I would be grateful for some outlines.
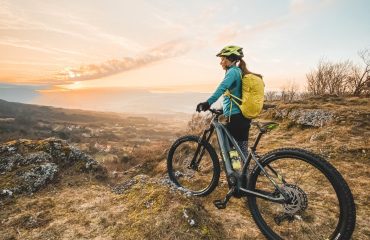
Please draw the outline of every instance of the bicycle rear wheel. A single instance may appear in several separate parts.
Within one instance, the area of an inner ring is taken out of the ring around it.
[[[276,203],[251,196],[248,197],[248,204],[253,217],[255,221],[265,236],[269,239],[350,239],[355,227],[355,207],[353,197],[347,184],[338,171],[330,164],[319,156],[304,150],[298,149],[278,149],[267,154],[260,160],[263,167],[273,178],[273,179],[292,199],[290,203],[284,204]],[[252,173],[248,187],[250,190],[261,190],[273,193],[275,196],[280,194],[257,166]],[[285,181],[275,175],[269,166],[281,175]]]
[[[167,163],[167,167],[170,180],[179,187],[181,187],[195,195],[202,196],[206,195],[212,192],[216,186],[217,186],[220,174],[220,168],[217,155],[213,147],[207,142],[203,141],[202,142],[198,136],[185,136],[178,139],[171,147],[168,154]]]

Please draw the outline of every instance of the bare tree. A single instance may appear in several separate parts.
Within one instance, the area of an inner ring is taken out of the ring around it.
[[[333,75],[330,84],[331,87],[332,85],[332,94],[340,95],[344,95],[348,91],[347,80],[349,76],[349,72],[353,64],[351,61],[347,60],[345,61],[334,64]]]
[[[281,100],[285,102],[291,102],[297,98],[299,96],[298,91],[299,89],[297,84],[293,81],[287,85],[281,88],[280,97],[281,95]]]
[[[306,75],[307,79],[308,87],[308,91],[315,95],[323,95],[327,91],[328,87],[327,88],[328,82],[327,77],[331,63],[327,62],[323,59],[320,59],[316,70],[312,70],[311,72]]]
[[[287,89],[287,92],[288,102],[291,102],[297,98],[298,94],[299,87],[298,86],[293,80],[289,85]]]
[[[276,91],[269,91],[265,93],[265,99],[268,101],[273,101],[278,99],[278,95]]]
[[[341,62],[335,63],[321,59],[317,67],[317,69],[312,71],[306,75],[309,94],[318,95],[328,94],[335,95],[343,95],[347,91],[347,87],[346,83],[348,78],[348,74],[349,70],[353,64],[349,60]]]
[[[321,59],[318,64],[317,68],[306,74],[307,82],[307,89],[310,94],[315,95],[331,94],[340,95],[350,94],[355,96],[359,96],[365,94],[369,94],[370,68],[370,49],[365,49],[358,52],[358,54],[362,60],[362,65],[356,65],[352,62],[348,60],[341,62],[332,62]]]
[[[287,102],[287,91],[285,87],[282,87],[280,93],[280,100],[284,102]]]
[[[347,84],[350,92],[355,96],[358,96],[362,94],[367,88],[370,83],[369,84],[370,74],[370,51],[369,49],[365,49],[360,51],[359,50],[358,54],[362,60],[364,66],[358,65],[353,65],[350,72],[349,76],[347,80]]]
[[[307,92],[311,93],[313,95],[319,95],[319,92],[316,75],[315,72],[311,71],[310,73],[306,74],[307,84]]]
[[[301,92],[299,95],[299,99],[308,99],[312,97],[313,95],[313,94],[307,91],[303,91],[305,92]]]

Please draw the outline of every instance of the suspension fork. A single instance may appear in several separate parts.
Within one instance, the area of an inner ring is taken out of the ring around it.
[[[205,148],[206,147],[202,146],[201,142],[209,142],[210,139],[214,131],[214,127],[212,124],[209,128],[204,131],[201,138],[199,138],[198,145],[191,162],[189,168],[196,170],[197,170],[201,160],[205,152]]]

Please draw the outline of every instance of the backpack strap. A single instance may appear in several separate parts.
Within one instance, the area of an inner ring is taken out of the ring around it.
[[[243,102],[241,98],[239,98],[236,96],[232,94],[231,93],[229,89],[227,89],[223,95],[226,97],[227,97],[231,100],[230,104],[229,119],[229,123],[231,118],[231,113],[233,101],[240,109],[241,105],[241,104],[240,104],[235,100],[239,100],[240,102],[241,103]],[[240,73],[241,81],[241,89],[242,87],[242,83],[243,77],[241,72],[238,73]]]
[[[238,101],[242,102],[242,99],[232,94],[230,94],[232,93],[228,90],[227,89],[223,95],[227,97],[228,97],[233,101],[239,106],[242,104],[240,104],[235,100],[240,100]]]
[[[223,95],[226,97],[227,97],[231,100],[230,105],[229,117],[229,121],[230,123],[231,113],[233,101],[240,109],[241,105],[241,104],[240,104],[235,100],[239,100],[242,103],[242,99],[241,99],[234,95],[227,89]]]

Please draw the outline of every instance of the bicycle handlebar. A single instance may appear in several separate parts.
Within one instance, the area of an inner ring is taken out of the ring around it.
[[[211,108],[207,110],[209,111],[213,114],[218,115],[222,115],[223,114],[223,110],[221,109],[214,109]]]

